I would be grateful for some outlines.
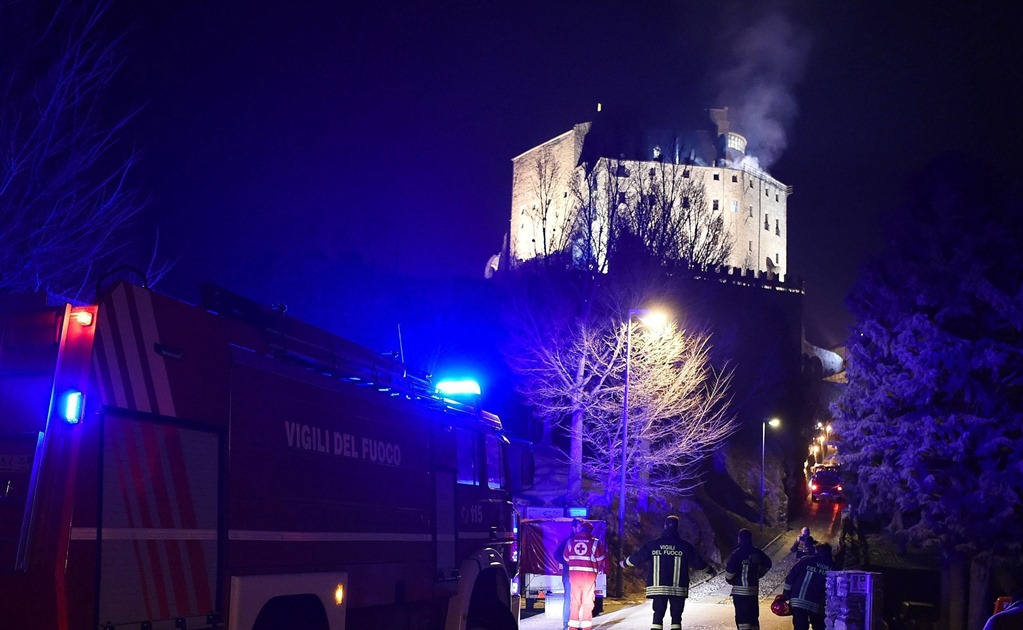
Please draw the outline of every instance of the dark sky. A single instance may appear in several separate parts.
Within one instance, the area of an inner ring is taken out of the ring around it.
[[[138,3],[117,0],[116,16],[135,26],[127,40],[128,59],[117,94],[143,108],[131,132],[143,156],[143,183],[151,198],[150,227],[160,227],[162,252],[179,260],[165,287],[184,294],[208,279],[266,302],[309,303],[311,292],[330,293],[331,274],[359,259],[371,269],[398,270],[423,277],[480,277],[488,257],[499,250],[510,218],[511,157],[592,117],[595,104],[632,109],[670,126],[701,120],[706,107],[730,106],[773,175],[796,189],[789,205],[789,270],[806,280],[806,334],[818,345],[840,344],[850,320],[842,302],[862,263],[880,244],[883,214],[897,210],[910,178],[935,159],[953,153],[982,157],[1010,173],[1019,149],[1023,31],[1010,3],[825,0],[790,2],[576,1],[369,2],[195,1]]]

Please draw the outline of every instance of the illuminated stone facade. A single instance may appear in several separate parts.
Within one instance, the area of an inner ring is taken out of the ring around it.
[[[681,157],[652,143],[627,152],[607,151],[598,141],[589,146],[594,123],[584,123],[514,158],[509,253],[512,266],[534,258],[569,252],[576,259],[581,248],[591,252],[591,266],[606,272],[609,219],[616,211],[620,217],[646,197],[652,180],[663,177],[666,170],[701,187],[707,210],[722,221],[731,247],[723,265],[783,277],[787,269],[787,200],[792,190],[755,166],[745,155],[745,138],[727,130],[727,123],[715,118],[717,127],[714,140],[705,144],[713,155],[698,156],[696,147]]]

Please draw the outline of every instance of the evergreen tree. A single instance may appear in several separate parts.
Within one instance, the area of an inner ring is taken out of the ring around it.
[[[1019,545],[1023,532],[1023,399],[1023,230],[1018,220],[1020,204],[995,185],[989,173],[961,163],[937,166],[920,181],[900,223],[891,230],[885,251],[868,266],[848,301],[857,322],[849,341],[848,388],[835,407],[845,467],[854,497],[863,513],[888,517],[891,530],[906,542],[937,545],[948,555],[960,550],[1002,552]]]

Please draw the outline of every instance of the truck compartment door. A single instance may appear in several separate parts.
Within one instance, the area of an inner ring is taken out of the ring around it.
[[[203,617],[217,606],[219,434],[146,419],[108,413],[103,420],[102,506],[100,531],[99,621],[117,624],[130,621]]]

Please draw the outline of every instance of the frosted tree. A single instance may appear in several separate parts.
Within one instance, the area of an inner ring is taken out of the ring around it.
[[[931,173],[891,234],[888,249],[868,267],[849,299],[857,322],[848,345],[848,388],[835,409],[850,486],[862,513],[883,517],[894,534],[906,543],[938,546],[952,565],[977,554],[1017,552],[1023,536],[1023,361],[1023,233],[1020,229],[1018,200],[998,195],[988,173],[973,175],[962,163]]]
[[[104,106],[106,91],[119,67],[118,38],[107,38],[101,25],[109,4],[103,0],[80,3],[60,2],[55,6],[29,2],[0,3],[0,258],[0,291],[42,291],[74,301],[88,299],[96,278],[118,262],[130,240],[123,232],[142,207],[128,178],[135,164],[135,154],[119,150],[119,139],[132,115],[111,116]]]

